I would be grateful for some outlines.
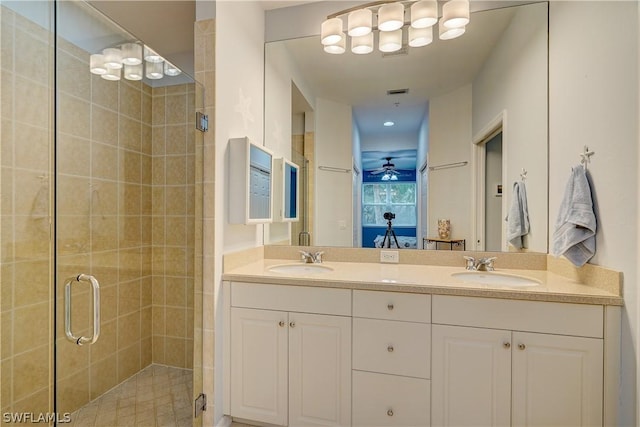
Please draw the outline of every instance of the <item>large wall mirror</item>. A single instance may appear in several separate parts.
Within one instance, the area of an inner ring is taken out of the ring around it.
[[[436,35],[432,44],[385,55],[376,50],[363,56],[349,52],[335,56],[324,52],[318,36],[268,42],[265,47],[265,144],[278,156],[289,158],[301,167],[299,223],[273,223],[265,227],[265,244],[310,244],[319,246],[376,247],[391,226],[402,248],[507,251],[518,250],[507,243],[507,216],[512,200],[514,183],[525,180],[530,228],[524,240],[524,251],[547,252],[548,228],[548,3],[535,3],[473,12],[464,36],[442,42]],[[464,244],[438,244],[438,223],[448,219],[450,239]],[[388,212],[395,215],[390,224]]]

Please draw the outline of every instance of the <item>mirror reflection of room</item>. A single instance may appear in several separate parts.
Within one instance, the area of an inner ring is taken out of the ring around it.
[[[265,227],[265,244],[276,244],[440,250],[547,251],[547,26],[548,4],[534,4],[473,12],[465,34],[453,40],[434,39],[430,45],[416,48],[406,46],[398,52],[357,55],[347,50],[341,56],[324,52],[318,36],[269,41],[265,51],[265,145],[301,166],[300,220],[291,224],[273,223]],[[508,244],[508,211],[513,197],[512,188],[523,170],[532,171],[526,182],[530,225],[520,247]],[[284,136],[291,130],[291,142]]]

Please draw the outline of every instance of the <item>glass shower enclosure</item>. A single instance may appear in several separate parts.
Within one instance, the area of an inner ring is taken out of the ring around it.
[[[196,148],[203,136],[195,128],[195,115],[202,107],[202,87],[156,52],[82,1],[0,1],[1,51],[0,252],[1,289],[0,404],[4,422],[30,422],[19,417],[46,417],[48,421],[70,421],[77,426],[110,425],[193,425],[193,394],[202,387],[193,383],[194,356],[201,341],[193,335],[202,312],[196,313],[194,294],[202,284],[196,283],[196,182]]]

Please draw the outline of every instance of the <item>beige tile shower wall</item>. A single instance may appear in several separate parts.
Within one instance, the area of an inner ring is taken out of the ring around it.
[[[52,90],[50,61],[53,43],[50,32],[36,25],[10,10],[0,6],[1,48],[0,81],[1,102],[0,111],[1,120],[0,233],[0,338],[0,412],[48,412],[52,410],[51,388],[52,346],[50,323],[52,308],[49,225],[50,207],[49,173],[50,169],[52,134],[51,126]]]
[[[151,322],[152,318],[152,276],[151,272],[152,206],[151,89],[143,83],[123,80],[117,82],[107,81],[88,72],[89,53],[59,38],[58,43],[58,120],[57,151],[58,173],[57,192],[58,280],[62,284],[66,278],[82,273],[93,274],[101,283],[101,336],[95,345],[79,347],[66,339],[62,328],[63,286],[58,287],[58,296],[57,369],[58,400],[61,412],[72,412],[150,364],[152,360]],[[87,285],[74,285],[72,310],[74,333],[89,336],[91,332],[90,294]]]
[[[152,269],[153,273],[152,312],[153,362],[183,368],[193,368],[194,278],[195,217],[195,131],[194,127],[195,107],[195,85],[183,84],[152,89]]]

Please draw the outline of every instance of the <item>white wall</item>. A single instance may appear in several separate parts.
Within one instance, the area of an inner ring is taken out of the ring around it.
[[[315,218],[313,239],[318,246],[326,245],[351,247],[353,238],[352,207],[352,174],[319,170],[318,166],[327,166],[352,170],[352,110],[351,106],[320,98],[316,98],[315,122],[316,126],[315,145],[316,173],[315,186]]]
[[[452,92],[430,100],[429,107],[429,160],[430,166],[435,166],[466,161],[470,162],[471,152],[471,124],[472,90],[471,85],[466,85]],[[472,213],[471,204],[472,197],[471,168],[469,164],[465,166],[431,171],[428,176],[429,184],[428,218],[429,222],[426,234],[430,236],[437,236],[437,219],[446,218],[451,220],[452,239],[467,239],[467,247],[470,247]]]
[[[216,64],[225,64],[216,68],[216,107],[214,127],[216,146],[216,156],[215,165],[204,165],[204,167],[215,167],[215,236],[205,236],[205,238],[215,237],[215,248],[216,262],[214,268],[216,292],[216,337],[222,337],[222,327],[220,290],[223,254],[246,248],[262,245],[263,225],[229,225],[228,220],[228,169],[234,166],[229,164],[228,143],[230,138],[246,136],[260,145],[263,141],[263,80],[264,13],[258,1],[216,1],[216,41],[215,58]],[[222,363],[215,363],[216,370],[214,420],[217,425],[222,417],[222,406],[220,402],[222,395]],[[221,356],[221,345],[216,345],[216,355]],[[204,201],[210,200],[205,193]]]
[[[264,145],[263,130],[263,109],[264,89],[263,85],[264,61],[264,13],[258,1],[219,1],[216,5],[216,64],[225,64],[216,68],[216,113],[215,122],[216,144],[216,194],[220,195],[224,194],[224,198],[217,198],[220,202],[217,218],[223,219],[217,223],[221,228],[217,236],[223,238],[223,253],[231,252],[256,246],[262,244],[263,225],[232,225],[228,223],[228,170],[234,166],[229,164],[228,147],[228,139],[246,136],[259,145]]]
[[[618,425],[629,426],[638,425],[636,392],[638,357],[638,266],[638,204],[640,184],[638,174],[639,159],[638,116],[638,2],[610,1],[596,2],[550,2],[549,103],[549,208],[550,237],[571,167],[577,164],[584,145],[596,152],[589,167],[593,182],[594,200],[597,206],[598,228],[596,239],[597,252],[591,263],[622,271],[624,275],[624,301],[622,344],[622,363],[621,418]]]
[[[275,153],[277,157],[283,157],[290,158],[291,152],[292,118],[292,87],[290,83],[294,82],[309,104],[313,107],[315,102],[315,96],[294,62],[285,46],[281,43],[271,43],[266,46],[266,60],[264,73],[265,85],[265,103],[264,107],[265,125],[265,145]]]
[[[428,200],[428,181],[422,178],[423,172],[428,178],[428,170],[424,172],[419,171],[427,161],[429,145],[429,104],[427,104],[424,118],[418,131],[418,141],[416,169],[417,169],[416,179],[417,187],[417,227],[416,232],[419,239],[424,236],[428,236],[428,214],[427,210]]]
[[[506,121],[503,133],[504,152],[506,164],[503,176],[505,207],[511,203],[513,181],[519,181],[522,168],[528,171],[526,182],[529,216],[531,228],[526,240],[527,248],[532,251],[547,252],[548,187],[547,178],[547,22],[547,3],[519,7],[509,26],[473,81],[473,133],[474,139],[496,117],[505,110]]]
[[[264,138],[266,147],[273,151],[276,158],[281,157],[291,159],[291,134],[304,134],[304,116],[300,115],[300,122],[293,124],[292,119],[292,82],[294,82],[305,98],[313,106],[315,98],[291,57],[285,46],[280,43],[266,44],[264,77],[265,81],[265,102],[264,106],[265,128]],[[264,226],[264,243],[267,244],[290,240],[291,223],[271,223]]]

